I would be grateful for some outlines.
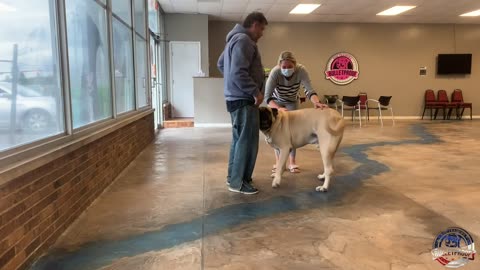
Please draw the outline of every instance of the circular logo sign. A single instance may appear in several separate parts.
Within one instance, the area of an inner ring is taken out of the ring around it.
[[[358,63],[354,57],[350,54],[346,53],[337,53],[330,58],[327,64],[325,73],[326,75],[326,79],[330,80],[334,83],[340,85],[345,85],[349,83],[358,78],[359,74]]]
[[[449,268],[458,268],[467,264],[470,260],[474,260],[475,252],[474,243],[473,239],[468,232],[463,229],[456,227],[452,227],[438,234],[433,244],[432,255],[434,260]]]

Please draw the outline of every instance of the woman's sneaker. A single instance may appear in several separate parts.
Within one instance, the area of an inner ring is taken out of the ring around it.
[[[258,189],[256,189],[253,185],[244,183],[240,189],[241,190],[234,189],[230,187],[229,188],[228,187],[229,191],[239,193],[250,195],[252,195],[258,193]]]

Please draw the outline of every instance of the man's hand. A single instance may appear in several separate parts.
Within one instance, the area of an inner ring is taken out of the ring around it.
[[[264,95],[260,92],[255,98],[254,96],[255,100],[255,104],[256,106],[260,106],[264,99]]]
[[[314,107],[317,109],[321,109],[321,110],[329,108],[329,106],[325,104],[319,102],[315,102],[317,103],[314,103]]]

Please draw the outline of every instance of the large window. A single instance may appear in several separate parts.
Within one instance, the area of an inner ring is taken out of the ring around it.
[[[114,58],[116,99],[117,112],[121,113],[133,110],[135,109],[135,96],[134,92],[135,88],[134,81],[133,48],[132,35],[132,30],[115,18],[113,20],[113,36]]]
[[[132,22],[131,5],[131,0],[112,0],[112,10],[115,15],[116,15],[123,21],[128,25],[131,26]]]
[[[147,42],[147,0],[0,0],[0,159],[15,152],[17,147],[40,141],[47,142],[83,131],[86,126],[96,128],[96,124],[103,120],[113,120],[116,115],[141,109],[151,104]]]
[[[138,105],[140,107],[144,107],[150,104],[150,85],[147,79],[147,54],[146,31],[146,10],[145,1],[141,0],[133,0],[134,4],[135,35],[135,46],[136,54],[135,52],[136,62],[135,60],[136,68],[136,86]]]
[[[57,33],[56,11],[55,1],[41,0],[11,0],[1,2],[0,27],[0,151],[38,140],[53,136],[64,132],[63,104],[59,73],[59,59]]]
[[[89,124],[95,121],[112,117],[112,111],[111,92],[108,53],[108,49],[106,19],[106,9],[93,0],[66,0],[67,22],[68,50],[70,78],[70,86],[72,107],[73,127],[76,128]]]
[[[146,69],[147,65],[146,50],[146,41],[137,35],[136,36],[136,67],[137,75],[136,73],[137,83],[137,92],[138,106],[141,107],[147,106],[149,103],[148,97],[149,97],[148,93],[150,89],[147,80],[147,76]]]
[[[134,13],[135,23],[135,31],[141,35],[144,39],[146,36],[146,28],[145,24],[146,20],[145,8],[146,8],[144,0],[133,0],[134,2],[134,7],[135,15]]]

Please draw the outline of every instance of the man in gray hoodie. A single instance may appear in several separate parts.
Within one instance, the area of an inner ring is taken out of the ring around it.
[[[227,109],[231,116],[232,126],[232,140],[229,159],[227,182],[230,191],[245,194],[255,194],[259,191],[252,184],[252,176],[258,152],[259,136],[259,113],[258,106],[263,102],[264,84],[265,77],[260,55],[257,46],[257,42],[262,35],[265,27],[268,23],[264,15],[259,12],[253,12],[247,16],[242,25],[237,24],[227,35],[227,44],[217,63],[219,70],[224,76],[224,93]]]

